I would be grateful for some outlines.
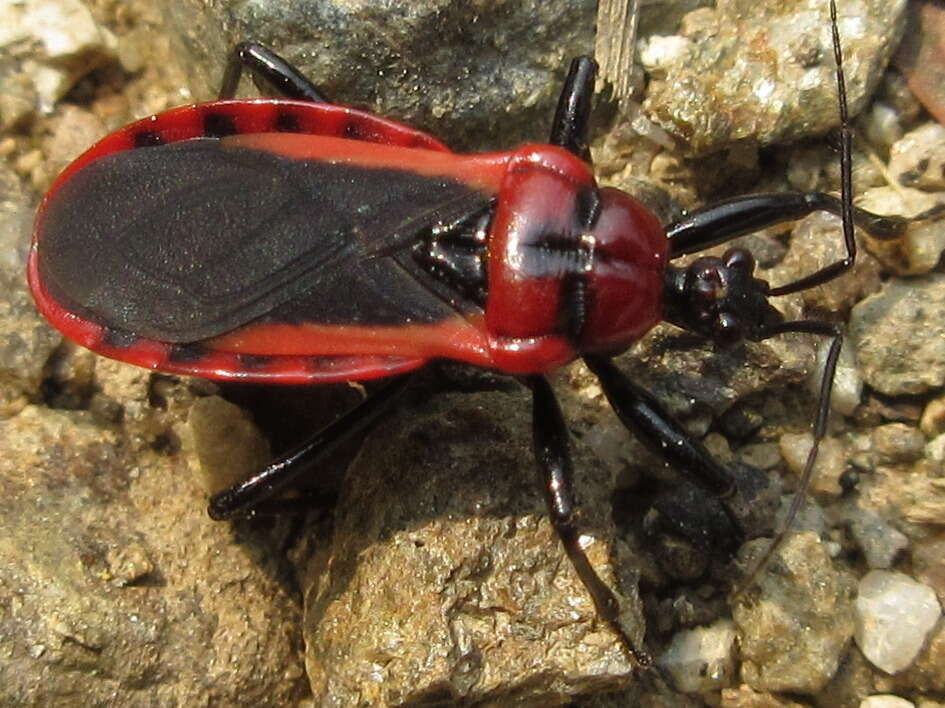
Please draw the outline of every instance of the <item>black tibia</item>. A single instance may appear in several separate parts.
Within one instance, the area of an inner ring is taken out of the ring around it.
[[[735,483],[729,471],[714,459],[699,441],[693,438],[663,407],[651,394],[633,383],[606,357],[586,356],[583,360],[598,378],[608,400],[622,422],[629,429],[650,449],[658,454],[677,470],[698,480],[701,485],[724,500],[732,497],[736,491]],[[724,505],[735,534],[743,536],[742,524],[736,516]]]
[[[585,56],[573,59],[559,99],[552,125],[550,143],[568,150],[585,161],[590,162],[589,139],[589,122],[597,64],[590,58]]]
[[[330,102],[307,78],[293,66],[274,52],[263,45],[253,42],[243,42],[234,47],[228,59],[219,91],[219,99],[226,99],[234,97],[244,68],[250,71],[259,86],[261,82],[284,97],[319,102]]]
[[[574,568],[593,600],[598,616],[608,623],[618,635],[628,653],[640,664],[646,666],[652,662],[650,657],[634,647],[619,623],[620,606],[616,596],[597,574],[580,545],[580,534],[576,524],[572,477],[572,463],[569,450],[568,433],[561,411],[550,385],[543,376],[530,376],[523,380],[533,393],[533,444],[542,486],[552,523]]]
[[[211,497],[208,512],[212,519],[219,520],[230,518],[251,510],[289,485],[312,466],[319,458],[327,454],[340,443],[372,424],[403,392],[412,376],[406,375],[391,380],[387,385],[373,392],[358,405],[324,428],[302,444],[281,458],[274,461],[261,471],[240,483]]]
[[[842,200],[825,193],[801,193],[786,192],[750,195],[727,200],[692,212],[682,219],[667,227],[671,258],[703,250],[746,234],[752,233],[776,224],[798,219],[817,211],[825,211],[840,216],[842,212]],[[879,215],[854,207],[852,211],[854,223],[876,238],[891,239],[901,236],[907,222],[899,217]]]

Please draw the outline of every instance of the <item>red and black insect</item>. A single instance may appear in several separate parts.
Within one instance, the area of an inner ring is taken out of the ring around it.
[[[619,632],[617,600],[591,567],[577,539],[567,428],[545,373],[581,357],[593,371],[624,424],[707,490],[723,499],[733,494],[733,477],[642,388],[627,378],[611,361],[662,319],[724,344],[802,331],[831,338],[814,435],[822,438],[841,338],[839,327],[823,321],[786,321],[768,299],[823,283],[851,267],[855,257],[854,222],[879,237],[896,237],[903,224],[853,208],[851,201],[851,140],[835,29],[842,126],[842,200],[823,193],[776,193],[742,197],[702,209],[664,228],[646,208],[622,191],[597,186],[589,164],[588,126],[596,66],[588,57],[573,61],[561,95],[548,144],[529,144],[509,152],[462,156],[417,130],[365,112],[332,104],[299,72],[260,44],[243,44],[233,54],[216,102],[182,107],[129,125],[103,139],[62,172],[40,206],[28,268],[30,285],[40,311],[67,336],[98,353],[148,368],[217,379],[290,384],[363,380],[402,375],[437,359],[455,360],[518,376],[534,393],[534,447],[553,524],[601,616]],[[803,279],[773,288],[753,276],[753,257],[742,248],[676,268],[671,260],[820,209],[841,215],[847,256]],[[210,500],[211,517],[232,517],[276,493],[336,441],[372,420],[404,386],[401,376],[287,456]],[[231,100],[244,66],[287,98]],[[742,534],[737,515],[727,510],[734,538]]]

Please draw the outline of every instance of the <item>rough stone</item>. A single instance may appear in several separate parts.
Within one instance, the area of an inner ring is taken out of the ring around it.
[[[847,516],[852,537],[862,552],[869,568],[874,569],[889,569],[899,552],[908,547],[909,543],[908,537],[900,531],[885,521],[877,514],[869,510],[854,506]]]
[[[272,459],[268,442],[242,409],[218,396],[208,396],[195,401],[189,412],[188,421],[205,488],[208,493],[214,493],[243,480],[262,469]]]
[[[912,564],[916,579],[932,588],[936,593],[940,603],[945,605],[945,532],[941,532],[929,538],[919,541],[912,547]]]
[[[803,704],[766,692],[757,691],[746,685],[742,685],[736,688],[726,688],[722,690],[721,695],[720,708],[803,708]]]
[[[904,282],[896,280],[887,282],[880,292],[865,299],[853,308],[849,329],[864,380],[875,389],[888,395],[919,394],[945,385],[945,275],[931,275]]]
[[[932,191],[940,191],[945,189],[945,127],[935,122],[928,122],[911,131],[893,145],[890,151],[889,172],[900,184]]]
[[[811,274],[819,268],[842,259],[846,254],[840,219],[835,215],[822,212],[816,212],[799,221],[792,230],[790,247],[777,270],[777,283],[790,282]],[[881,284],[881,267],[879,262],[868,252],[859,252],[851,272],[843,277],[824,285],[805,290],[800,293],[802,300],[810,308],[826,312],[846,312],[857,302],[867,295],[877,292]]]
[[[910,666],[915,660],[929,633],[941,616],[941,608],[932,589],[899,572],[872,570],[860,581],[856,603],[856,642],[868,660],[886,673],[896,673]]]
[[[928,402],[923,410],[919,426],[922,432],[931,439],[945,432],[945,397],[938,397]]]
[[[0,418],[16,414],[25,406],[43,378],[45,364],[61,341],[61,337],[49,328],[35,310],[23,277],[27,248],[27,238],[32,220],[34,201],[22,186],[19,179],[8,169],[0,167],[0,293],[0,410]]]
[[[348,472],[340,494],[330,548],[314,548],[303,572],[307,666],[316,701],[393,705],[413,701],[506,702],[526,695],[534,702],[558,701],[577,694],[629,688],[633,671],[614,634],[597,620],[594,606],[567,559],[547,519],[531,466],[527,396],[516,394],[469,394],[462,396],[441,396],[379,427]],[[578,455],[575,471],[587,554],[604,578],[613,583],[608,561],[613,552],[607,498],[613,481],[608,472],[596,470]],[[638,640],[642,635],[632,576],[630,584],[622,584],[625,627]],[[634,568],[632,561],[617,559],[625,572]]]
[[[929,693],[942,693],[945,689],[945,626],[940,622],[926,643],[912,667],[895,677],[897,683],[903,686],[904,690],[916,689]]]
[[[473,139],[478,148],[490,147],[484,141],[492,140],[495,147],[506,147],[524,139],[546,140],[560,84],[571,57],[592,53],[596,3],[590,0],[491,5],[457,0],[376,4],[338,0],[213,4],[173,1],[164,3],[175,52],[188,67],[192,93],[203,101],[216,94],[228,49],[250,38],[272,47],[297,67],[336,102],[365,108],[424,129],[460,148],[469,146]]]
[[[29,54],[27,72],[39,96],[41,109],[49,112],[56,100],[62,97],[77,79],[97,63],[101,63],[113,55],[115,40],[112,34],[96,23],[88,7],[78,0],[33,0],[27,3],[6,2],[0,5],[0,48],[15,54]]]
[[[299,608],[276,558],[259,538],[234,544],[229,526],[211,522],[205,515],[200,497],[179,457],[134,449],[120,433],[91,423],[87,414],[29,406],[0,424],[0,506],[0,607],[4,608],[0,629],[0,703],[7,705],[155,704],[194,705],[213,703],[239,706],[285,704],[301,698],[306,693],[298,634]]]
[[[874,429],[872,435],[874,450],[880,464],[894,464],[914,462],[922,458],[926,441],[922,433],[914,427],[899,423],[891,423]]]
[[[44,158],[43,165],[32,172],[33,180],[42,180],[35,185],[43,190],[49,187],[52,180],[71,162],[107,133],[106,127],[100,118],[90,111],[76,106],[63,106],[48,124],[49,135],[44,139],[43,150]]]
[[[834,438],[825,437],[820,443],[809,490],[816,495],[837,498],[842,492],[839,480],[846,467],[846,456],[842,444]],[[806,432],[797,434],[789,433],[781,436],[779,443],[781,453],[792,474],[800,480],[806,466],[807,459],[813,443],[813,433]]]
[[[837,124],[836,91],[827,5],[816,0],[794,3],[733,0],[718,4],[715,13],[701,8],[698,22],[683,23],[682,32],[693,33],[676,41],[671,51],[658,52],[660,62],[644,66],[653,76],[644,106],[657,123],[685,141],[693,152],[706,153],[745,139],[766,143],[793,140],[825,131]],[[863,104],[865,95],[874,88],[903,28],[904,1],[847,3],[839,7],[839,29],[845,45],[845,68],[850,100],[855,113]]]
[[[819,708],[858,708],[861,701],[865,698],[877,692],[875,677],[876,671],[853,644],[849,648],[830,682],[815,696],[814,704]]]
[[[776,552],[768,566],[733,609],[733,618],[740,631],[742,680],[754,689],[812,694],[823,688],[835,673],[854,630],[852,587],[845,576],[835,571],[823,545],[813,532],[791,534]],[[767,547],[767,541],[745,544],[739,555],[739,561],[744,562]]]
[[[945,192],[930,193],[902,186],[883,185],[866,190],[857,201],[858,206],[878,214],[897,215],[910,219],[902,237],[894,240],[882,241],[865,237],[868,250],[889,270],[900,275],[920,275],[934,270],[941,260],[942,254],[945,249]]]

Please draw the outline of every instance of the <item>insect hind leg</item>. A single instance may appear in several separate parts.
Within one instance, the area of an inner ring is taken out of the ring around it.
[[[215,520],[224,520],[252,512],[295,481],[302,474],[309,470],[314,463],[335,448],[338,444],[370,426],[391,407],[404,391],[413,377],[408,374],[393,379],[381,388],[373,392],[358,405],[325,427],[286,455],[272,462],[264,469],[241,482],[212,496],[209,502],[208,515]]]
[[[307,78],[291,64],[266,46],[255,42],[242,42],[234,47],[229,56],[218,96],[221,100],[234,97],[244,69],[250,71],[258,85],[262,83],[270,87],[284,97],[309,101],[330,103],[329,99]]]

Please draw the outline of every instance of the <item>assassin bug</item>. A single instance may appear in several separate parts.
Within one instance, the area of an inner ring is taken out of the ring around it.
[[[789,331],[831,338],[814,429],[816,442],[823,436],[842,335],[837,325],[813,320],[786,321],[768,299],[821,284],[849,269],[855,257],[854,223],[884,239],[898,236],[904,223],[854,208],[851,193],[851,139],[834,5],[831,1],[841,120],[842,199],[823,193],[774,193],[741,197],[698,210],[666,228],[639,202],[617,189],[598,187],[591,172],[588,133],[596,66],[589,57],[574,59],[561,93],[548,144],[529,144],[509,152],[461,156],[424,133],[366,112],[332,104],[299,72],[267,48],[251,43],[238,46],[229,61],[218,101],[179,108],[131,124],[106,137],[66,168],[39,207],[28,265],[29,282],[39,309],[64,335],[101,354],[152,369],[224,380],[271,383],[316,383],[398,377],[285,457],[210,500],[210,515],[217,519],[232,517],[273,496],[337,441],[375,419],[405,386],[406,374],[435,359],[451,359],[514,375],[532,390],[534,446],[551,520],[599,615],[615,629],[630,653],[645,662],[619,628],[617,598],[592,568],[578,540],[567,429],[546,373],[579,357],[586,361],[623,423],[678,468],[723,500],[734,494],[734,478],[645,390],[627,378],[611,361],[662,319],[724,345],[743,340],[760,341]],[[743,248],[674,268],[671,260],[819,210],[841,215],[846,257],[792,283],[773,287],[753,276],[754,260]],[[285,95],[283,99],[232,99],[244,67]],[[734,536],[743,536],[737,514],[726,509]],[[818,449],[815,443],[807,462],[808,477]]]

